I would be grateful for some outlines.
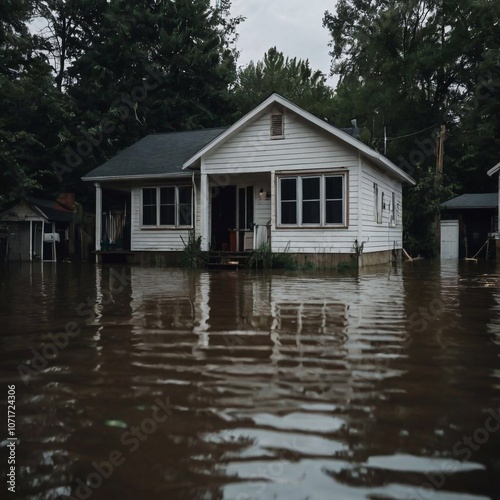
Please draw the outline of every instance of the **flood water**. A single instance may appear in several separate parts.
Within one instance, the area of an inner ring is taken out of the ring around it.
[[[1,408],[0,441],[1,498],[146,499],[500,499],[500,269],[493,263],[448,263],[419,261],[396,268],[382,267],[351,275],[331,272],[251,273],[246,271],[192,272],[176,269],[66,264],[10,265],[0,273]],[[16,495],[7,492],[7,385],[16,385]]]

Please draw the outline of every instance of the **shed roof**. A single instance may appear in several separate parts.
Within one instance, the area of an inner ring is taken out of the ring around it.
[[[32,197],[28,197],[27,200],[29,204],[37,208],[46,216],[49,221],[64,222],[69,222],[73,221],[74,213],[56,201],[52,200],[46,200]]]
[[[496,208],[498,207],[498,193],[486,193],[464,194],[445,202],[441,204],[441,207],[447,209],[467,209]]]
[[[222,133],[226,128],[213,128],[192,131],[176,132],[149,135],[122,151],[108,161],[86,174],[82,179],[88,181],[122,179],[138,177],[144,178],[151,177],[167,177],[175,175],[187,175],[182,170],[183,163],[194,155]]]

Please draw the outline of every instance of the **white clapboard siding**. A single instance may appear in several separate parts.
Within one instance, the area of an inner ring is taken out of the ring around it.
[[[141,229],[140,224],[141,202],[141,187],[134,187],[131,192],[131,251],[176,251],[183,250],[184,246],[180,237],[187,241],[189,234],[189,229],[176,230],[170,229]],[[189,178],[188,182],[192,182]]]
[[[368,253],[402,248],[402,187],[401,183],[389,177],[367,160],[363,158],[362,165],[362,175],[361,196],[362,202],[361,211],[363,235],[363,240],[367,242],[364,247],[364,252]],[[384,193],[384,201],[388,207],[382,210],[382,223],[377,223],[375,219],[375,208],[374,183],[378,184],[380,198]],[[392,202],[392,193],[394,192],[396,196],[396,226],[390,226],[390,210],[388,204]]]
[[[271,218],[271,211],[276,201],[276,193],[275,186],[271,186],[270,172],[276,172],[300,170],[345,169],[349,171],[348,189],[349,193],[349,228],[285,228],[277,228],[273,220],[271,239],[273,252],[284,251],[286,247],[290,252],[305,253],[351,253],[354,241],[358,235],[358,155],[357,151],[330,135],[319,129],[293,113],[286,113],[285,118],[285,139],[270,139],[269,114],[265,114],[204,158],[203,171],[211,175],[231,172],[231,179],[251,174],[250,181],[255,187],[255,223],[266,224]],[[271,191],[271,200],[260,201],[258,194],[261,188]],[[255,175],[266,171],[265,184]]]
[[[283,170],[310,169],[357,166],[357,153],[351,148],[293,113],[286,113],[285,118],[285,139],[270,139],[270,129],[269,114],[264,115],[246,127],[235,136],[207,155],[204,161],[204,172],[210,174],[228,172],[233,174],[259,172],[267,172]]]

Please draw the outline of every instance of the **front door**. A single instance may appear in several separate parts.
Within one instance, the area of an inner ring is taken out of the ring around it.
[[[244,234],[246,229],[248,231],[253,230],[254,216],[254,195],[253,186],[249,186],[238,189],[238,221],[239,237],[238,248],[242,251],[244,248]]]
[[[236,229],[236,195],[237,191],[235,185],[230,185],[223,187],[213,187],[211,193],[212,202],[211,233],[211,249],[216,250],[229,250],[230,246],[229,241],[229,230]]]

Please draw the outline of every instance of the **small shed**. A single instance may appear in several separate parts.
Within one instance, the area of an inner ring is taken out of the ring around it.
[[[455,257],[464,258],[474,256],[491,236],[498,231],[498,193],[469,193],[458,196],[441,204],[441,258]],[[486,251],[482,256],[486,256]]]
[[[62,195],[56,200],[44,200],[30,197],[16,202],[8,209],[0,214],[0,224],[8,229],[8,242],[6,256],[6,260],[13,261],[31,261],[54,262],[68,256],[74,233],[74,223],[75,219],[74,206],[74,197],[70,195]]]

